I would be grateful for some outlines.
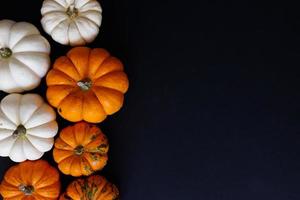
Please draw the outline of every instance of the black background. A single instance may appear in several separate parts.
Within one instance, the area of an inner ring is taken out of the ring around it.
[[[103,24],[97,40],[88,46],[93,47],[104,47],[123,61],[130,80],[130,86],[123,109],[99,125],[107,135],[111,145],[109,162],[102,174],[119,186],[123,200],[183,200],[187,199],[220,200],[251,200],[255,199],[300,200],[300,32],[300,18],[299,7],[295,4],[272,1],[194,1],[165,0],[157,1],[131,0],[102,0],[103,14]],[[71,48],[56,43],[43,32],[39,23],[42,0],[29,1],[10,0],[0,7],[0,17],[20,21],[27,21],[35,24],[51,43],[52,49],[51,55],[52,61],[59,56],[64,54]],[[13,163],[7,158],[0,158],[0,177]],[[45,97],[45,80],[42,85],[32,92],[37,92]],[[64,188],[73,178],[62,176]],[[61,128],[70,124],[58,117]],[[53,163],[50,152],[44,158]]]

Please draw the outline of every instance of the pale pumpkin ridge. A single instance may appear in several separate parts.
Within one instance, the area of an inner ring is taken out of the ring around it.
[[[6,39],[8,39],[7,44],[9,44],[11,37],[11,32],[12,28],[16,25],[17,22],[11,20],[7,20],[7,21],[11,21],[12,23],[7,26],[10,26],[8,31],[9,35],[10,36]]]
[[[51,31],[49,35],[52,35],[54,31],[55,29],[56,31],[56,28],[67,20],[68,19],[64,19],[62,20],[55,26],[54,27]],[[69,44],[69,41],[68,42]]]
[[[12,145],[9,151],[10,152],[8,156],[9,157],[11,157],[11,152],[12,148],[16,145],[16,143],[19,138],[15,139],[15,140]],[[23,148],[23,143],[22,146]],[[11,137],[13,137],[12,135]],[[24,151],[23,154],[24,155]],[[24,157],[25,157],[26,156],[24,156]]]
[[[85,15],[86,14],[93,13],[98,15],[102,15],[100,14],[102,13],[97,10],[87,10],[89,11],[85,11],[81,12],[81,13],[80,17],[88,19],[93,22],[94,22],[94,23],[98,28],[99,26],[97,23],[98,22],[96,22]],[[101,25],[101,19],[100,21],[100,25]]]
[[[83,43],[87,43],[86,39],[85,39],[80,31],[80,29],[77,24],[77,21],[72,22],[74,23],[82,40],[85,42]]]
[[[42,15],[46,15],[50,14],[54,12],[58,12],[65,13],[64,11],[66,8],[62,5],[56,1],[52,1],[51,3],[55,3],[56,5],[61,6],[59,7],[63,10],[60,10],[56,9],[51,11],[43,12]],[[43,11],[45,10],[44,8]]]
[[[12,79],[14,80],[15,84],[21,88],[22,88],[23,92],[24,91],[23,86],[19,84],[19,83],[16,79],[12,74],[14,74],[11,68],[11,62],[9,62],[8,65],[9,71],[11,74]],[[25,64],[22,63],[18,61],[20,60],[17,60],[14,56],[13,59],[14,59],[23,65]],[[37,76],[35,72],[33,72],[30,68],[29,70],[35,74],[33,75],[36,75]],[[25,67],[27,68],[26,65]]]
[[[57,122],[54,120],[52,121],[51,121],[35,126],[27,129],[27,134],[32,136],[36,136],[34,134],[30,133],[33,129],[42,128],[43,130],[44,126],[49,126],[52,128],[53,125],[53,124],[57,124],[57,126],[58,126]],[[46,138],[43,134],[43,137],[41,136],[39,137],[43,138],[47,139],[52,138],[54,137],[50,136],[46,136]],[[52,129],[51,130],[50,128],[51,132],[52,132]],[[56,133],[54,136],[55,138]],[[44,127],[46,128],[48,127]]]
[[[11,123],[16,126],[17,129],[17,125],[9,119],[3,111],[1,105],[1,101],[0,103],[0,109],[2,113],[1,112],[0,115],[3,114],[2,115],[5,119]],[[7,129],[10,130],[14,130],[12,129]]]
[[[67,19],[66,15],[65,17],[61,16],[62,17],[56,17],[56,20],[58,20],[54,22],[55,24],[52,28],[52,30],[49,30],[51,34],[53,32],[56,27],[67,20]],[[46,15],[51,15],[54,13],[55,15],[55,13],[59,13],[63,15],[66,13],[64,11],[60,11],[56,10],[54,11],[47,12],[46,14],[45,13],[42,19],[43,20],[45,16],[46,18],[46,19],[50,17]],[[44,26],[43,24],[42,26]]]
[[[33,148],[39,152],[44,153],[42,152],[34,146],[32,142],[26,137],[26,141],[30,143],[31,144]],[[25,157],[28,157],[25,152],[25,148],[23,144],[22,148],[23,146],[23,151],[25,155]]]
[[[19,124],[21,120],[20,119],[20,114],[19,116],[20,111],[20,107],[22,96],[23,95],[19,94],[13,93],[15,94],[11,94],[5,97],[4,99],[9,96],[12,95],[16,96],[15,97],[17,96],[17,98],[20,97],[20,99],[18,99],[17,103],[13,105],[18,108],[16,109],[18,110],[17,113],[18,113],[17,116],[17,124],[10,119],[4,111],[2,107],[6,107],[7,106],[3,106],[3,102],[2,104],[3,98],[0,103],[0,108],[3,115],[10,122],[17,127]]]
[[[17,46],[20,42],[28,37],[37,35],[38,37],[40,34],[39,32],[38,34],[36,33],[32,34],[25,35],[16,42],[10,49],[12,49]],[[11,38],[9,38],[9,42],[10,40]],[[10,36],[11,37],[11,33]]]
[[[65,22],[67,19],[68,18],[65,19],[60,22],[54,27],[50,33],[50,35],[52,35],[54,30],[61,24]]]
[[[67,35],[68,44],[71,45],[70,37],[69,36],[69,32],[71,23],[68,23],[67,30],[67,32],[66,32],[68,36]],[[53,32],[52,30],[51,34],[52,36],[52,32]],[[67,18],[66,20],[68,20]],[[63,22],[64,22],[64,21],[63,20]],[[57,26],[56,25],[56,27],[57,27]],[[72,61],[71,60],[71,62],[72,62]]]
[[[88,1],[82,5],[77,9],[79,9],[85,6],[91,2],[92,1]]]
[[[20,23],[15,22],[11,28],[9,34],[9,36],[8,41],[11,48],[13,48],[21,41],[28,36],[36,35],[40,35],[40,33],[38,29],[32,24],[25,22],[18,22]],[[24,31],[21,36],[23,37],[18,38],[20,35],[16,37],[20,40],[16,40],[16,38],[13,38],[12,37],[17,31],[18,29],[16,31],[16,27],[19,28],[20,30],[20,24],[24,25],[23,26],[23,28],[21,25],[22,30]],[[15,45],[11,46],[14,41]],[[12,30],[13,29],[15,30]]]
[[[23,125],[25,125],[32,117],[41,107],[42,106],[46,103],[43,102],[40,106],[35,109],[34,112],[29,116],[31,117],[28,117],[27,121],[23,122],[22,126]],[[23,98],[24,98],[25,95],[22,95],[21,98],[20,103],[21,103]],[[19,114],[20,112],[20,107],[19,109]],[[33,126],[32,128],[34,128]]]
[[[100,13],[101,16],[102,12],[103,11],[101,6],[99,2],[95,1],[91,1],[87,4],[86,4],[80,8],[80,11],[83,12],[92,11],[96,11]]]
[[[12,133],[8,135],[3,138],[2,137],[0,141],[7,139],[9,137],[10,137],[14,130],[6,129],[5,130],[4,128],[0,130],[4,130]]]
[[[62,8],[66,8],[65,5],[63,5],[59,2],[55,0],[51,0],[51,2],[54,2],[61,6]],[[66,4],[67,6],[67,4],[66,0],[64,0]]]
[[[16,57],[12,58],[14,59],[30,70],[32,72],[34,72],[32,73],[39,77],[41,78],[43,78],[39,76],[36,72],[23,62],[17,58]]]
[[[99,27],[96,23],[87,17],[85,16],[80,15],[80,17],[85,19],[85,20],[89,21],[96,26]],[[84,12],[88,12],[90,11],[86,11]],[[100,12],[100,14],[101,14],[101,13]],[[79,28],[79,30],[80,30],[80,29]]]

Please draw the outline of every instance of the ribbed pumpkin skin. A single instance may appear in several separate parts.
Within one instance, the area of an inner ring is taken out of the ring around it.
[[[54,200],[58,199],[60,191],[60,187],[59,174],[57,170],[51,166],[45,161],[41,160],[36,161],[26,161],[17,165],[12,166],[5,174],[0,186],[0,192],[4,200]],[[25,195],[24,191],[20,191],[23,186],[32,186],[34,191],[30,194]]]
[[[94,175],[89,177],[85,179],[78,179],[72,182],[68,187],[66,193],[65,193],[60,196],[60,200],[115,200],[119,199],[119,192],[116,186],[109,182],[103,177],[98,175]]]
[[[64,118],[72,122],[85,121],[93,123],[98,123],[104,120],[107,116],[116,112],[123,106],[124,95],[128,89],[129,84],[127,76],[123,70],[123,65],[119,59],[111,56],[106,50],[98,48],[92,49],[85,47],[75,47],[68,52],[66,56],[62,56],[55,61],[53,68],[47,75],[46,81],[48,86],[47,93],[47,98],[50,104],[58,109],[58,113]]]
[[[54,160],[58,163],[58,167],[63,174],[75,176],[80,176],[84,175],[87,176],[98,170],[102,169],[106,165],[108,158],[107,154],[109,147],[108,141],[106,137],[98,127],[92,124],[84,122],[79,122],[72,126],[66,127],[61,131],[59,136],[56,140],[54,146],[53,154]]]

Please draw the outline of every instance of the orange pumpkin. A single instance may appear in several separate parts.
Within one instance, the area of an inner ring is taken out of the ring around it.
[[[97,126],[83,122],[79,122],[72,126],[67,127],[63,129],[60,133],[59,137],[55,141],[53,153],[54,159],[58,164],[58,168],[65,174],[74,176],[89,175],[98,170],[102,169],[106,165],[108,158],[107,154],[109,147],[107,138]]]
[[[71,200],[71,198],[65,193],[63,193],[59,198],[59,200]]]
[[[85,179],[78,179],[72,182],[67,188],[66,193],[65,193],[60,196],[60,200],[115,200],[119,198],[119,192],[116,186],[109,182],[103,177],[98,175],[94,175],[89,177]]]
[[[123,105],[124,94],[128,89],[128,85],[129,85],[127,76],[123,71],[123,65],[120,60],[110,55],[106,50],[98,48],[92,49],[85,47],[75,47],[68,52],[66,56],[62,56],[55,61],[53,68],[47,75],[46,81],[48,86],[47,93],[47,98],[50,104],[58,109],[58,113],[64,118],[72,122],[85,121],[93,123],[97,123],[103,121],[106,117],[118,111]]]
[[[59,197],[60,189],[59,175],[58,171],[47,163],[48,162],[41,160],[36,161],[26,161],[11,167],[5,174],[3,179],[0,185],[0,192],[4,200],[55,200]]]

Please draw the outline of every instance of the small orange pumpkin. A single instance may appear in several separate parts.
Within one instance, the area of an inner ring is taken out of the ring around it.
[[[13,166],[6,172],[2,181],[0,185],[0,192],[4,200],[54,200],[59,197],[60,189],[59,175],[58,170],[49,165],[46,161],[40,160],[36,161],[26,161],[22,163]]]
[[[55,141],[53,153],[54,159],[58,164],[58,167],[63,174],[75,176],[89,175],[98,170],[102,169],[106,165],[108,158],[107,154],[109,147],[107,138],[97,126],[83,122],[79,122],[72,126],[67,127],[63,129],[60,133],[59,137]]]
[[[103,177],[98,175],[94,175],[89,177],[85,179],[78,179],[72,182],[67,188],[66,193],[62,194],[59,199],[60,200],[115,200],[119,198],[119,192],[116,186],[109,182]]]
[[[50,104],[58,109],[58,113],[64,118],[72,122],[85,121],[93,123],[97,123],[103,121],[106,117],[118,111],[123,105],[124,94],[128,89],[128,85],[129,85],[127,76],[123,71],[123,65],[119,59],[111,56],[106,50],[98,48],[92,49],[85,47],[75,47],[68,52],[66,56],[62,56],[55,61],[53,68],[47,75],[46,80],[48,88],[46,96]]]

